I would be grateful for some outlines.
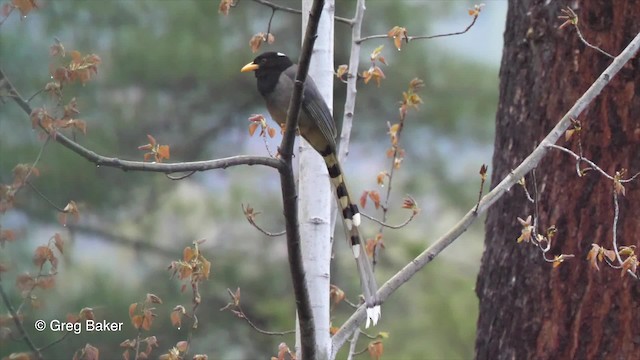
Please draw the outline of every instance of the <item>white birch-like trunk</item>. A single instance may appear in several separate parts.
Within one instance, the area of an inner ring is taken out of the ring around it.
[[[331,340],[329,332],[330,320],[329,288],[330,284],[330,265],[332,248],[330,218],[331,205],[334,201],[329,178],[325,164],[321,156],[302,139],[298,155],[299,173],[299,185],[298,190],[300,231],[305,272],[314,318],[318,359],[328,359],[331,348]],[[325,4],[319,26],[310,66],[309,74],[314,80],[330,109],[333,103],[333,82],[334,0],[328,0]],[[302,0],[302,34],[306,29],[309,10],[312,6],[313,0]],[[299,341],[297,340],[296,348],[299,354]]]

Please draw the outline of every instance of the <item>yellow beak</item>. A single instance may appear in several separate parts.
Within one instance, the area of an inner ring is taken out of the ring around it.
[[[241,72],[245,72],[254,71],[258,69],[259,69],[259,65],[252,62],[247,64],[241,68]]]

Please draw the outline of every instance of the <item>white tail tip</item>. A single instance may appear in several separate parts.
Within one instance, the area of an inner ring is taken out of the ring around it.
[[[355,258],[357,259],[360,255],[360,244],[355,244],[357,245],[352,245],[352,249],[354,257]]]
[[[361,217],[359,213],[357,213],[353,215],[353,225],[357,227],[359,227],[361,222]]]
[[[381,316],[381,310],[379,305],[376,305],[375,307],[369,308],[366,309],[367,317],[366,321],[365,328],[369,328],[370,326],[371,325],[376,326]]]

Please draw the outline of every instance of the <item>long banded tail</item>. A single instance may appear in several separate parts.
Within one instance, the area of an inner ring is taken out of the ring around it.
[[[367,309],[367,316],[366,327],[369,327],[370,322],[376,324],[380,316],[380,308],[377,296],[377,285],[370,260],[362,246],[361,237],[358,228],[360,224],[360,214],[357,206],[352,200],[347,189],[344,179],[343,173],[334,151],[327,149],[322,155],[326,164],[331,181],[336,190],[336,196],[342,215],[345,227],[348,233],[348,237],[357,266],[361,283],[361,287]]]
[[[334,151],[329,146],[325,151],[321,153],[325,162],[331,181],[335,188],[339,206],[344,220],[348,230],[351,230],[352,226],[358,227],[360,224],[360,214],[357,205],[352,200],[345,184],[342,170]]]

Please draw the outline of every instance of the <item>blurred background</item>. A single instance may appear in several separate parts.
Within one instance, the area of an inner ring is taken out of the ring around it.
[[[120,358],[120,343],[137,335],[128,318],[128,305],[142,300],[152,292],[165,301],[156,307],[157,318],[149,334],[160,341],[153,358],[187,337],[188,328],[174,329],[169,322],[169,313],[177,303],[190,308],[191,296],[166,269],[194,240],[207,239],[200,249],[212,263],[211,278],[201,286],[202,303],[198,311],[200,324],[193,336],[191,353],[204,353],[215,359],[254,359],[276,355],[279,342],[295,345],[294,336],[262,336],[229,312],[218,311],[230,301],[226,289],[242,288],[242,308],[254,323],[267,331],[293,330],[295,314],[284,237],[272,238],[261,234],[245,221],[240,204],[249,204],[259,212],[258,223],[269,232],[284,229],[277,172],[263,167],[239,167],[196,174],[182,181],[173,181],[161,174],[128,172],[95,166],[53,142],[46,147],[38,168],[42,174],[31,182],[58,207],[73,199],[80,204],[80,221],[69,229],[58,224],[56,211],[44,199],[28,189],[21,190],[15,208],[0,215],[0,227],[18,232],[18,239],[0,248],[0,261],[11,269],[2,275],[2,284],[15,306],[22,301],[14,279],[23,272],[38,273],[31,260],[35,249],[58,231],[67,241],[54,288],[36,291],[41,307],[25,309],[25,325],[39,346],[55,340],[60,334],[33,331],[35,319],[62,319],[84,307],[93,307],[99,320],[124,322],[123,332],[71,335],[45,352],[48,358],[68,358],[87,342],[99,348],[103,359]],[[171,146],[171,162],[204,160],[240,154],[269,155],[261,138],[248,136],[248,116],[266,112],[252,76],[238,70],[255,57],[248,46],[251,35],[266,31],[271,10],[254,2],[242,1],[226,17],[218,14],[218,1],[162,0],[42,1],[40,7],[21,20],[16,12],[0,26],[0,67],[26,99],[50,81],[49,47],[57,37],[69,52],[94,53],[103,59],[96,79],[84,85],[76,84],[64,88],[64,103],[76,96],[82,119],[88,122],[88,133],[74,135],[79,143],[103,155],[142,161],[139,145],[147,143],[146,133]],[[425,104],[408,116],[400,146],[407,150],[403,165],[394,177],[389,224],[401,223],[409,214],[399,206],[407,193],[416,199],[423,212],[403,230],[385,230],[385,244],[377,268],[379,282],[385,281],[439,237],[475,204],[479,191],[479,166],[491,162],[494,116],[498,99],[498,74],[507,1],[487,1],[475,26],[465,35],[408,43],[399,53],[388,38],[364,42],[360,71],[369,67],[368,54],[380,44],[388,64],[381,86],[359,84],[353,135],[345,169],[353,194],[378,188],[375,175],[389,169],[387,123],[398,121],[398,102],[411,79],[418,76],[426,83],[420,94]],[[472,359],[478,306],[474,286],[482,250],[483,222],[479,222],[385,303],[383,320],[369,334],[386,330],[390,337],[384,340],[385,359]],[[462,31],[473,20],[466,12],[476,4],[468,0],[418,1],[371,0],[367,4],[362,35],[384,34],[396,24],[407,28],[410,36]],[[34,162],[43,142],[31,128],[29,117],[5,97],[0,105],[0,183],[11,183],[14,165]],[[359,292],[357,272],[340,230],[336,232],[332,280],[354,302]],[[259,50],[282,51],[297,59],[301,34],[299,16],[277,11],[271,29],[277,41]],[[348,63],[350,28],[336,22],[336,66]],[[334,114],[340,124],[346,86],[335,80]],[[336,14],[347,18],[353,15],[355,0],[337,1]],[[353,311],[343,303],[333,311],[333,324],[338,327]],[[0,355],[27,350],[23,342],[0,342]],[[32,99],[31,105],[55,111],[57,103],[43,94]],[[373,237],[379,226],[365,220],[363,234]],[[300,1],[274,1],[298,9]],[[272,152],[278,147],[279,137],[268,141]],[[381,216],[369,203],[364,213]],[[363,336],[359,349],[367,346]]]

